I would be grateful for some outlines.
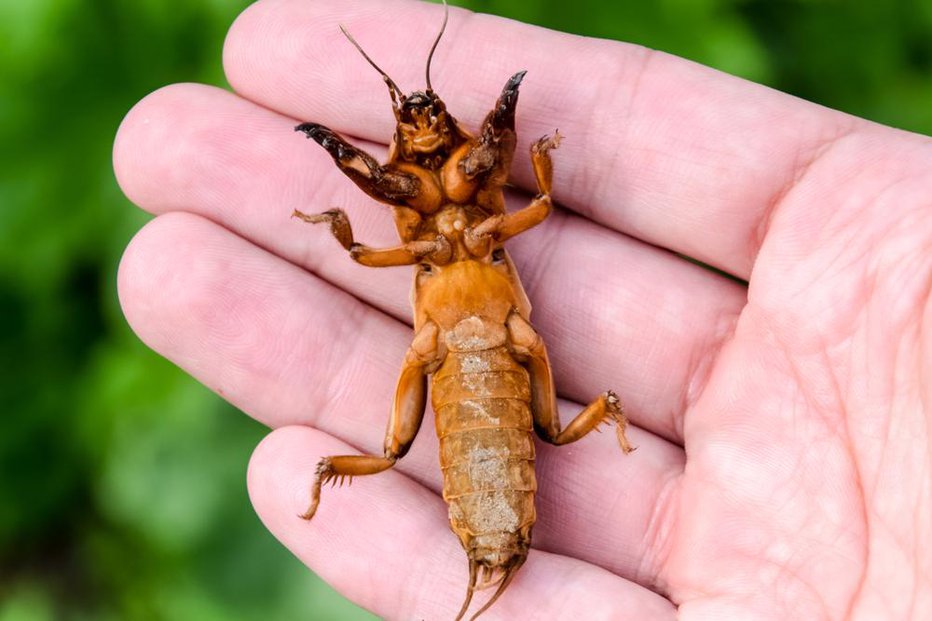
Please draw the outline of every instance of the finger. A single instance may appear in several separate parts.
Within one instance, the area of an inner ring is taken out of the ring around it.
[[[193,215],[179,213],[157,217],[136,236],[121,262],[119,281],[120,299],[129,322],[142,340],[252,416],[273,427],[294,424],[310,424],[354,444],[365,452],[380,453],[399,365],[411,337],[410,329],[302,270],[258,248],[213,223]],[[624,457],[612,433],[592,434],[571,448],[542,447],[538,456],[540,521],[535,530],[535,545],[597,564],[618,574],[651,584],[659,572],[658,552],[670,503],[669,487],[683,471],[683,451],[652,434],[634,427],[629,434],[638,451]],[[434,491],[441,489],[438,446],[432,421],[426,419],[411,451],[396,467]],[[563,403],[563,421],[579,411],[579,406]]]
[[[147,345],[183,368],[220,395],[264,424],[274,427],[301,422],[325,426],[337,410],[326,406],[345,398],[344,390],[381,390],[390,396],[390,386],[409,341],[396,321],[358,302],[351,296],[207,220],[187,213],[171,213],[152,220],[133,238],[121,261],[117,280],[121,306],[130,326]],[[359,432],[379,438],[385,423],[375,425],[371,413],[350,410],[340,414],[344,424],[367,426]]]
[[[270,434],[256,449],[249,466],[249,493],[259,517],[274,535],[299,558],[332,585],[360,605],[387,619],[424,619],[453,618],[463,601],[467,580],[465,554],[450,531],[443,502],[438,496],[394,471],[357,479],[351,489],[326,489],[320,508],[311,524],[296,517],[306,508],[308,487],[320,455],[351,453],[353,449],[323,433],[300,427],[286,427]],[[622,614],[641,619],[674,619],[673,604],[652,592],[581,561],[533,550],[511,586],[488,613],[488,619],[523,618],[577,619],[584,610],[586,619],[613,619]],[[477,604],[485,600],[481,591],[475,598]]]
[[[560,203],[625,233],[695,258],[747,280],[771,212],[815,160],[825,156],[833,142],[858,124],[853,118],[671,56],[629,44],[572,36],[489,16],[451,8],[450,24],[433,60],[433,84],[457,119],[474,130],[493,104],[504,80],[516,70],[528,69],[517,114],[521,139],[513,174],[525,188],[535,188],[524,145],[557,127],[566,137],[555,160],[555,196]],[[254,4],[236,21],[225,42],[224,63],[228,79],[239,94],[287,115],[326,124],[361,138],[384,142],[391,134],[393,121],[385,88],[379,78],[340,33],[336,23],[344,23],[373,58],[407,91],[423,88],[423,60],[441,21],[442,8],[432,4],[394,0],[346,3],[334,1],[268,0]]]
[[[314,228],[288,218],[294,209],[322,211],[335,206],[347,208],[357,239],[373,245],[393,245],[390,216],[337,171],[327,154],[291,131],[294,122],[220,90],[185,84],[157,91],[134,108],[122,125],[115,145],[115,166],[120,184],[133,201],[154,213],[188,209],[218,222],[292,262],[300,264],[399,319],[410,319],[410,270],[374,270],[354,264],[323,227]],[[547,223],[509,243],[535,307],[534,322],[549,345],[560,394],[584,403],[609,387],[620,394],[633,421],[676,442],[682,438],[681,414],[698,392],[718,345],[726,338],[745,300],[744,288],[654,247],[615,234],[575,216],[558,211]]]

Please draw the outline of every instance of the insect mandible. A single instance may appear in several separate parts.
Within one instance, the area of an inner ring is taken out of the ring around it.
[[[450,524],[467,554],[469,566],[467,594],[456,619],[464,617],[476,590],[497,585],[496,591],[472,618],[479,616],[502,594],[526,559],[536,518],[533,432],[554,446],[575,442],[603,422],[613,423],[623,452],[634,450],[625,436],[626,420],[617,396],[609,390],[599,396],[562,429],[548,355],[542,339],[529,322],[530,304],[503,242],[541,223],[551,213],[552,151],[560,144],[560,133],[542,137],[531,145],[531,160],[538,192],[529,205],[516,211],[506,211],[503,193],[516,145],[515,110],[524,70],[512,75],[475,136],[460,127],[430,84],[430,62],[448,22],[446,0],[443,25],[429,52],[426,65],[426,90],[405,94],[341,25],[342,32],[382,77],[389,89],[396,126],[385,165],[322,125],[306,122],[294,128],[320,144],[331,156],[339,169],[367,194],[391,207],[401,244],[391,248],[373,248],[356,242],[348,218],[340,208],[312,215],[295,210],[293,215],[309,223],[325,223],[354,261],[370,267],[415,266],[413,292],[414,336],[403,362],[381,455],[346,455],[325,457],[319,462],[305,519],[310,520],[317,510],[323,483],[386,471],[408,452],[421,424],[428,398],[428,377],[432,377],[430,394],[439,438],[444,500],[448,503]]]

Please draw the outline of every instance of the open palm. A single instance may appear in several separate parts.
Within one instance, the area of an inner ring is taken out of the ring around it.
[[[672,618],[695,619],[932,618],[932,487],[929,431],[932,426],[932,142],[813,105],[663,54],[628,45],[571,36],[453,9],[449,31],[434,60],[434,86],[463,126],[476,128],[509,74],[528,69],[518,109],[519,148],[513,171],[517,187],[534,188],[525,145],[557,127],[567,137],[555,157],[555,198],[565,209],[510,244],[534,305],[534,322],[549,344],[565,419],[582,403],[610,387],[625,401],[638,451],[625,458],[609,433],[564,447],[539,446],[539,518],[530,559],[487,618]],[[405,90],[423,87],[423,60],[440,21],[441,7],[400,0],[263,0],[244,13],[231,30],[223,57],[233,93],[197,85],[172,85],[149,96],[130,112],[116,139],[115,166],[121,186],[135,203],[158,216],[131,242],[120,270],[120,293],[127,317],[142,339],[252,416],[275,428],[252,457],[248,485],[257,511],[270,530],[301,559],[350,598],[387,619],[452,619],[465,594],[467,560],[447,525],[434,435],[427,420],[411,452],[391,471],[325,494],[314,523],[299,520],[320,455],[380,449],[397,369],[408,341],[408,269],[373,270],[354,265],[327,233],[288,219],[293,210],[348,209],[360,240],[374,245],[391,241],[390,217],[337,171],[326,154],[291,131],[296,119],[327,123],[377,153],[394,126],[384,86],[337,30],[342,22]],[[680,258],[690,256],[750,284],[746,286]],[[516,189],[513,206],[527,201]]]

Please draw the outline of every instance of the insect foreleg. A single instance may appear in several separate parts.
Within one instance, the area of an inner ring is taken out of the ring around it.
[[[514,130],[515,126],[515,113],[519,91],[519,87],[526,73],[525,69],[514,74],[506,83],[498,99],[490,117],[487,123],[492,129],[499,133],[504,129]]]
[[[486,116],[479,135],[475,143],[458,165],[469,180],[483,176],[483,184],[476,197],[477,203],[491,213],[503,213],[505,209],[501,188],[506,183],[514,152],[516,142],[515,131],[515,113],[518,96],[518,88],[526,72],[522,71],[515,74],[506,84],[493,110]]]
[[[507,176],[515,143],[514,137],[515,117],[519,86],[526,72],[520,71],[510,78],[503,90],[492,111],[488,114],[483,122],[477,142],[460,164],[470,179],[494,169],[503,169]]]
[[[297,126],[294,131],[304,132],[309,139],[313,139],[329,153],[340,170],[365,192],[377,200],[397,205],[403,205],[405,199],[416,196],[420,189],[420,182],[415,176],[380,165],[376,159],[364,151],[354,146],[328,128],[314,123],[304,123]]]
[[[425,369],[438,360],[439,354],[438,338],[439,330],[434,322],[427,322],[417,333],[406,355],[397,387],[392,411],[385,439],[383,456],[367,455],[333,456],[324,458],[319,462],[312,487],[309,508],[301,517],[307,520],[312,519],[319,505],[321,488],[325,483],[338,480],[342,483],[344,478],[378,473],[391,468],[395,462],[407,453],[418,431],[422,421],[427,399],[427,377]]]
[[[623,451],[628,453],[634,450],[625,434],[627,420],[617,397],[611,390],[601,394],[562,429],[556,405],[556,398],[548,356],[543,341],[530,324],[515,311],[507,319],[508,334],[516,355],[525,357],[531,383],[531,408],[536,431],[542,439],[555,445],[564,445],[580,439],[603,422],[614,422],[618,441]]]

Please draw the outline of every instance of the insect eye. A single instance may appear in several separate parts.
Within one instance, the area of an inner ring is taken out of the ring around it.
[[[503,263],[505,259],[505,252],[503,248],[497,248],[492,253],[492,263]]]

